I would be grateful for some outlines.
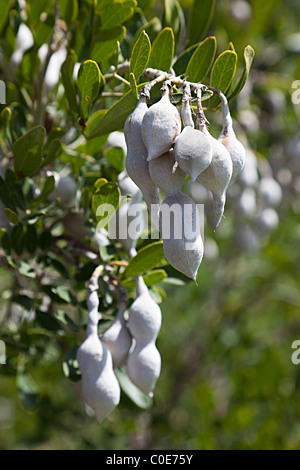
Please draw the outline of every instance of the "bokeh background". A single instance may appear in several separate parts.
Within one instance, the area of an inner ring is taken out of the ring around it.
[[[247,147],[247,161],[245,169],[229,189],[224,218],[216,232],[206,222],[205,231],[205,256],[199,271],[198,285],[179,278],[176,285],[162,283],[165,294],[161,300],[163,323],[157,342],[162,358],[162,372],[156,387],[153,405],[148,409],[141,409],[123,393],[119,407],[100,425],[86,413],[79,392],[79,385],[68,380],[64,375],[59,341],[49,341],[46,355],[27,364],[33,383],[16,384],[15,369],[6,365],[0,365],[0,449],[300,449],[300,366],[292,362],[292,343],[300,338],[300,223],[300,104],[295,101],[295,80],[300,80],[300,3],[296,0],[225,0],[217,1],[213,17],[206,35],[216,35],[219,53],[232,42],[242,64],[244,48],[249,44],[255,49],[255,57],[246,86],[231,106],[236,132]],[[1,312],[0,339],[10,320],[6,317],[13,280],[11,272],[4,266],[0,268]],[[163,1],[138,1],[144,15],[136,14],[129,22],[163,19]],[[24,54],[10,36],[17,32],[13,30],[0,40],[0,56],[10,57],[8,63],[18,63],[17,53]],[[200,202],[211,203],[201,185],[191,187],[186,183],[185,191]],[[10,347],[22,349],[22,330],[16,324]],[[180,0],[186,26],[190,20],[192,1]],[[220,116],[207,112],[213,133],[221,123]],[[26,388],[30,400],[27,409],[21,395]],[[3,52],[6,44],[12,50]],[[51,75],[55,84],[55,68]],[[18,9],[17,2],[11,8]],[[184,25],[182,40],[184,48]]]

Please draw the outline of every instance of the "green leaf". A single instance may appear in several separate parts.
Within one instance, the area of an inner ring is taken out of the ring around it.
[[[90,117],[87,123],[86,122],[85,134],[87,138],[90,138],[94,131],[98,126],[102,118],[106,115],[107,111],[105,109],[101,109],[101,110],[94,112]]]
[[[89,115],[89,110],[91,103],[95,100],[98,95],[100,88],[102,74],[96,62],[92,60],[87,60],[81,64],[78,72],[77,83],[80,95],[80,100],[81,114],[84,120],[87,120]]]
[[[209,37],[199,44],[199,45],[193,54],[188,64],[185,74],[189,81],[194,82],[201,82],[206,76],[213,62],[216,50],[216,37]]]
[[[237,61],[237,55],[235,52],[227,50],[220,54],[216,60],[212,69],[210,81],[210,85],[221,90],[225,95],[229,88],[235,74]],[[217,106],[220,100],[217,96],[213,96],[210,105],[212,109]]]
[[[67,24],[69,25],[75,21],[78,15],[78,1],[76,0],[58,0],[58,5],[60,13],[61,18],[66,21]]]
[[[105,150],[104,153],[105,158],[107,159],[109,163],[113,166],[120,172],[124,170],[124,162],[125,156],[124,151],[122,148],[118,147],[110,147]]]
[[[172,65],[173,58],[174,54],[175,41],[173,32],[171,28],[166,27],[159,33],[152,46],[151,52],[149,60],[148,66],[154,68],[167,72],[169,72]]]
[[[93,130],[88,136],[89,139],[98,136],[108,134],[113,131],[118,130],[123,128],[127,117],[135,108],[137,103],[137,99],[130,90],[111,106],[109,109],[96,125],[93,126]],[[138,86],[138,91],[142,88],[142,84]]]
[[[36,319],[39,324],[44,328],[47,330],[56,332],[61,331],[63,331],[61,324],[57,321],[57,319],[47,312],[39,311],[41,310],[36,310]]]
[[[189,35],[189,43],[193,44],[200,41],[204,36],[210,24],[213,17],[216,1],[217,0],[194,0],[193,6],[190,14]]]
[[[16,254],[20,256],[22,253],[24,248],[25,236],[24,226],[22,224],[18,224],[12,228],[11,235],[11,241],[12,247]]]
[[[198,46],[198,44],[195,44],[184,50],[178,57],[176,61],[173,66],[173,68],[177,76],[184,74],[191,58]]]
[[[25,260],[21,260],[19,270],[20,274],[26,277],[34,279],[36,278],[36,274],[34,270],[30,264],[26,261]]]
[[[74,322],[64,311],[60,310],[58,310],[55,314],[55,318],[61,322],[73,331],[76,332],[80,329],[79,328]]]
[[[101,17],[101,29],[109,29],[128,20],[132,16],[134,12],[135,7],[137,6],[137,2],[134,0],[101,0],[96,8],[97,13],[99,13]]]
[[[11,299],[11,301],[17,304],[22,306],[25,310],[30,311],[32,308],[34,304],[34,300],[26,295],[22,294],[15,294]]]
[[[33,211],[38,208],[40,204],[46,200],[49,194],[53,191],[55,184],[55,180],[54,176],[49,176],[45,181],[41,194],[31,202],[31,210]]]
[[[176,43],[178,43],[181,37],[181,35],[185,27],[185,19],[183,11],[178,0],[164,0],[163,27],[171,27],[173,31]]]
[[[65,90],[65,94],[67,99],[70,111],[76,116],[78,112],[78,107],[75,86],[73,80],[74,59],[73,55],[68,55],[66,59],[61,68],[62,82]]]
[[[40,402],[40,398],[37,391],[37,387],[30,374],[26,370],[24,364],[20,363],[17,369],[16,380],[16,384],[19,398],[24,406],[28,409],[32,410],[36,409]]]
[[[136,78],[138,81],[147,65],[149,60],[151,49],[151,45],[150,40],[148,36],[145,31],[142,31],[132,50],[130,61],[130,71]]]
[[[13,148],[14,158],[14,168],[17,175],[20,178],[31,175],[38,170],[42,163],[43,149],[44,145],[44,141],[46,132],[44,127],[40,126],[36,126],[29,131],[14,142]]]
[[[34,254],[38,246],[38,238],[36,229],[35,225],[28,225],[27,228],[25,239],[25,245],[27,250],[30,254]]]
[[[168,264],[165,258],[162,241],[158,241],[148,245],[139,250],[136,256],[130,259],[129,263],[124,273],[124,278],[133,277],[142,274],[155,268],[160,265],[166,265]]]
[[[13,1],[11,0],[0,0],[0,9],[1,13],[0,18],[0,32],[1,34],[4,27],[8,17],[9,12],[12,6]]]
[[[130,73],[129,76],[129,80],[131,88],[131,90],[133,94],[137,101],[138,99],[138,92],[137,85],[135,77],[133,73]]]
[[[126,373],[125,369],[121,368],[117,368],[115,371],[116,376],[119,382],[120,386],[123,391],[136,405],[142,409],[149,409],[152,405],[153,399],[148,396],[139,390],[131,381]]]
[[[228,99],[229,100],[233,100],[240,92],[244,86],[248,77],[251,67],[255,55],[255,51],[250,45],[246,46],[246,47],[244,51],[244,56],[245,64],[244,69],[240,78],[235,88],[230,95]]]
[[[16,225],[20,222],[18,214],[9,208],[5,208],[4,210],[7,217],[8,217],[9,221],[15,225]]]
[[[153,17],[149,22],[142,25],[135,34],[132,43],[132,48],[133,48],[142,31],[145,31],[149,37],[152,42],[161,30],[162,26],[161,27],[161,22],[158,17]]]
[[[61,142],[57,139],[54,139],[49,146],[46,152],[45,151],[45,156],[43,161],[41,166],[45,166],[59,158],[62,153],[63,149]]]
[[[79,347],[78,345],[74,345],[67,353],[64,359],[63,364],[63,371],[66,377],[73,382],[77,382],[81,380],[81,374],[78,363],[77,356],[77,352]]]
[[[117,183],[105,182],[105,179],[98,180],[99,184],[101,181],[101,187],[98,183],[97,189],[93,196],[92,201],[92,210],[97,222],[97,230],[99,230],[107,225],[115,213],[119,206],[120,198],[121,194]]]
[[[124,37],[126,32],[126,28],[120,25],[108,30],[100,30],[95,36],[93,40],[90,56],[93,60],[97,62],[101,62],[107,59],[115,53],[118,42],[121,43]]]

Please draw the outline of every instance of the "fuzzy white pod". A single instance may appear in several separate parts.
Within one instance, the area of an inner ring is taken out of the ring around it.
[[[161,359],[160,354],[156,347],[155,342],[161,326],[161,312],[160,308],[152,298],[142,277],[138,276],[136,279],[137,297],[131,306],[129,313],[128,327],[135,341],[135,345],[129,356],[127,363],[127,373],[131,381],[142,391],[151,397],[161,370]]]
[[[179,192],[170,192],[166,197],[160,207],[160,231],[163,242],[163,247],[166,258],[173,267],[191,279],[196,280],[197,273],[203,257],[203,253],[204,249],[200,231],[200,216],[196,205],[190,197],[178,191]],[[174,223],[171,222],[171,213],[174,212]]]
[[[171,85],[169,81],[165,81],[161,89],[162,96],[160,100],[149,108],[143,118],[141,130],[142,138],[147,149],[147,161],[160,157],[172,147],[175,140],[181,130],[181,120],[180,115],[176,107],[171,104],[169,96],[172,89]]]
[[[190,101],[191,95],[188,83],[185,87],[182,100],[182,104],[181,115],[184,126],[182,131],[177,137],[174,144],[175,159],[182,170],[190,176],[192,183],[196,180],[197,176],[207,168],[211,162],[212,156],[212,150],[210,140],[199,130],[194,128],[194,123],[192,117],[190,106]]]
[[[270,177],[265,177],[260,180],[258,187],[258,196],[262,204],[266,206],[270,206],[275,207],[279,205],[282,199],[282,190],[280,185],[274,178]]]
[[[201,132],[202,132],[209,138],[212,148],[212,159],[208,168],[197,177],[198,181],[203,184],[206,188],[210,190],[213,196],[213,220],[214,228],[216,229],[220,222],[223,215],[226,199],[226,191],[232,176],[233,164],[229,153],[225,146],[211,135],[208,130],[205,123],[206,120],[201,105],[201,100],[198,100],[198,126]]]
[[[74,206],[75,197],[76,193],[76,183],[74,179],[68,176],[63,176],[57,172],[48,170],[46,173],[48,177],[53,176],[55,181],[54,189],[49,195],[49,200],[54,201],[59,198],[61,205],[67,208]]]
[[[235,132],[233,128],[233,124],[232,119],[229,108],[227,99],[223,93],[220,93],[220,97],[222,102],[223,118],[223,128],[220,134],[218,139],[227,149],[229,153],[232,160],[233,167],[232,172],[232,180],[241,172],[243,168],[245,163],[246,155],[245,148],[237,138]]]
[[[93,410],[99,423],[119,404],[120,398],[120,387],[113,370],[113,364],[111,354],[104,344],[100,341],[97,328],[99,319],[98,307],[99,301],[97,293],[94,291],[89,294],[88,301],[88,305],[89,313],[87,329],[87,337],[80,347],[77,352],[77,358],[82,377],[81,382],[81,386],[83,397],[88,406]]]
[[[143,118],[148,109],[145,95],[141,93],[140,96],[139,101],[135,109],[127,118],[124,127],[124,132],[127,148],[127,152],[125,162],[126,171],[129,176],[140,189],[142,191],[144,199],[148,207],[150,214],[151,212],[151,206],[158,206],[160,202],[158,189],[154,184],[149,173],[148,162],[146,161],[147,155],[147,150],[143,142],[141,132],[141,127]],[[158,223],[158,212],[153,211],[152,215],[157,226]]]
[[[149,169],[150,175],[152,179],[156,186],[167,194],[173,191],[180,191],[184,183],[186,175],[179,166],[175,165],[175,159],[174,150],[172,149],[162,155],[159,159],[150,160],[149,165]]]
[[[132,344],[132,338],[128,328],[127,327],[124,315],[126,308],[127,302],[122,302],[119,307],[118,312],[114,320],[107,330],[101,335],[101,340],[109,350],[112,356],[113,362],[114,367],[117,367],[125,363],[125,361],[129,353],[130,348]]]

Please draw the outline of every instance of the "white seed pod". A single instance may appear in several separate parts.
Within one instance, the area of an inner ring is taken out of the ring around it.
[[[265,177],[260,180],[258,187],[258,195],[260,200],[263,205],[275,207],[279,205],[282,199],[282,190],[280,184],[276,180],[271,177]]]
[[[168,194],[161,205],[160,210],[160,231],[163,242],[163,247],[166,258],[173,267],[191,279],[196,280],[197,272],[203,257],[203,244],[200,231],[200,216],[196,205],[190,197],[180,192]]]
[[[206,188],[210,190],[213,195],[213,201],[214,211],[213,220],[214,228],[217,228],[223,215],[226,199],[226,191],[231,179],[232,171],[232,161],[229,152],[223,144],[211,136],[205,127],[205,132],[207,136],[209,136],[212,147],[212,159],[208,168],[197,177],[198,181],[203,184]]]
[[[161,89],[162,95],[161,99],[155,104],[151,106],[145,114],[143,118],[141,130],[143,140],[147,150],[147,162],[162,155],[170,149],[181,130],[181,120],[180,115],[176,107],[170,103],[169,95],[172,88],[169,81],[165,81]]]
[[[220,134],[218,139],[227,149],[231,157],[233,166],[232,173],[232,179],[236,177],[242,170],[244,166],[245,162],[246,156],[245,148],[237,138],[233,128],[233,124],[227,100],[227,98],[221,92],[220,96],[222,101],[223,119],[223,128]]]
[[[182,120],[185,127],[177,137],[174,144],[175,159],[182,170],[190,176],[192,183],[196,180],[197,176],[205,170],[211,162],[212,156],[212,150],[210,140],[202,132],[197,129],[194,129],[194,125],[189,102],[191,97],[190,89],[189,85],[186,85],[183,94],[181,114]]]
[[[119,308],[118,312],[114,320],[107,330],[101,335],[101,340],[109,350],[112,356],[114,368],[124,364],[129,352],[132,342],[132,338],[128,328],[127,327],[124,315],[126,308],[126,303],[122,303]]]
[[[162,190],[167,194],[170,192],[180,191],[184,183],[185,179],[185,174],[179,166],[175,165],[175,160],[174,151],[175,150],[171,149],[160,157],[149,162],[149,169],[150,175],[152,179],[156,186]]]
[[[129,356],[127,363],[127,372],[130,379],[141,391],[150,396],[152,395],[158,378],[160,374],[161,366],[161,357],[155,345],[156,339],[161,326],[161,310],[151,296],[141,276],[136,277],[137,291],[137,297],[131,306],[129,313],[128,327],[135,341],[135,345]]]
[[[68,176],[63,176],[57,172],[48,170],[46,173],[48,177],[53,176],[55,181],[54,189],[48,196],[50,201],[56,201],[59,197],[60,203],[63,207],[69,208],[74,206],[76,193],[76,183],[74,179]]]
[[[124,132],[127,148],[127,153],[125,161],[125,165],[127,173],[129,176],[140,189],[150,212],[151,212],[151,205],[159,205],[160,201],[159,196],[159,192],[152,180],[149,173],[148,163],[146,160],[147,154],[147,150],[143,142],[141,134],[141,127],[143,118],[148,109],[145,96],[141,94],[138,104],[132,114],[130,114],[126,120],[124,127]],[[153,211],[154,223],[158,224],[158,208],[157,212]]]
[[[274,208],[268,207],[262,210],[259,214],[257,218],[257,223],[258,227],[262,232],[267,233],[274,231],[278,226],[279,224],[279,218],[278,214]]]
[[[81,381],[81,385],[83,397],[88,406],[93,410],[99,423],[119,404],[120,398],[120,387],[113,370],[113,364],[111,354],[104,344],[99,340],[97,327],[99,319],[98,308],[99,299],[97,294],[94,290],[89,296],[88,303],[89,313],[87,331],[87,337],[80,347],[77,352],[77,358],[82,377]]]

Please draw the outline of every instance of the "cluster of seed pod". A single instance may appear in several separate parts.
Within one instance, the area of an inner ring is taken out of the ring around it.
[[[81,388],[84,401],[93,411],[99,423],[113,411],[120,401],[120,386],[114,369],[121,366],[126,366],[128,376],[134,385],[151,398],[161,370],[161,358],[155,344],[161,325],[161,310],[151,296],[142,276],[136,276],[136,298],[129,310],[129,319],[126,318],[127,298],[125,291],[121,292],[117,315],[109,327],[99,336],[98,329],[98,324],[100,317],[98,310],[99,304],[99,299],[96,291],[98,287],[98,278],[102,267],[100,266],[92,276],[89,284],[88,307],[88,321],[85,340],[78,349],[77,356],[79,366],[81,373]],[[131,255],[135,255],[135,249],[131,248]]]
[[[127,146],[126,167],[127,173],[139,187],[143,194],[154,221],[159,227],[166,258],[175,269],[195,280],[203,255],[203,244],[200,231],[199,213],[194,201],[181,190],[188,174],[191,182],[197,180],[211,192],[213,199],[212,223],[215,229],[219,226],[224,210],[227,191],[230,181],[239,174],[245,164],[245,148],[236,138],[226,97],[218,89],[210,88],[221,98],[223,115],[223,128],[218,139],[214,138],[208,130],[201,103],[201,91],[203,86],[193,84],[197,94],[197,128],[195,128],[190,105],[191,97],[191,87],[189,82],[182,82],[183,92],[181,114],[170,100],[172,89],[172,79],[169,75],[161,87],[161,97],[159,101],[148,108],[147,101],[150,97],[151,85],[157,83],[157,79],[144,86],[135,110],[128,116],[124,128],[124,132]],[[166,216],[175,206],[179,207],[181,216],[175,220],[175,224],[171,228],[170,219],[167,234],[163,229]],[[161,203],[158,190],[163,191],[166,195]],[[197,229],[188,237],[189,228],[195,225]],[[158,206],[160,204],[158,212],[151,210],[152,205]]]

